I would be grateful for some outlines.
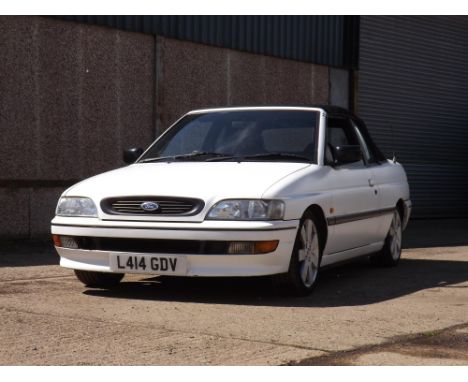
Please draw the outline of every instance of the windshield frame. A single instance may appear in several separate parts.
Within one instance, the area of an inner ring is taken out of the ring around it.
[[[266,106],[262,107],[241,107],[204,109],[196,110],[188,112],[177,120],[170,126],[158,137],[154,140],[142,154],[134,164],[149,163],[153,162],[145,162],[145,160],[150,159],[145,157],[150,150],[163,139],[167,139],[167,135],[175,135],[179,129],[176,128],[181,125],[181,128],[186,124],[183,122],[192,117],[225,112],[268,111],[274,112],[279,111],[304,112],[310,112],[316,114],[313,160],[308,162],[302,161],[296,161],[301,163],[318,164],[319,154],[319,143],[321,115],[323,112],[322,108],[313,107],[287,106],[283,107],[276,107]],[[259,158],[258,160],[246,159],[239,157],[235,159],[239,162],[281,162],[285,163],[290,162],[294,163],[294,161],[277,159],[273,160],[263,160]],[[190,160],[180,160],[180,162],[187,162]],[[167,162],[173,162],[168,159]],[[233,161],[232,159],[228,161]]]

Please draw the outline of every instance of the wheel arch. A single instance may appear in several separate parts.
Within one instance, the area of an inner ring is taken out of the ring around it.
[[[400,198],[397,203],[396,206],[396,208],[400,215],[401,220],[403,221],[405,217],[406,213],[405,209],[406,209],[405,203],[404,203],[403,199]]]
[[[405,202],[401,197],[397,202],[396,207],[398,212],[399,212],[402,222],[403,230],[405,230],[408,224],[411,212],[411,204],[410,200]]]
[[[319,243],[320,245],[320,250],[322,254],[327,244],[328,236],[328,226],[326,218],[322,208],[317,204],[313,204],[308,207],[304,213],[311,212],[317,221],[317,227],[320,239]]]

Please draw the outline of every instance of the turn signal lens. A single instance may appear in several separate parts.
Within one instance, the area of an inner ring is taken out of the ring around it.
[[[278,245],[279,241],[276,240],[274,241],[246,242],[230,242],[228,248],[228,254],[263,254],[275,251]]]
[[[60,236],[55,234],[53,234],[52,237],[53,241],[55,246],[59,247],[63,246],[61,244]]]
[[[272,252],[276,250],[279,242],[280,241],[276,240],[274,241],[268,241],[256,242],[255,245],[255,252],[256,254],[260,254]]]

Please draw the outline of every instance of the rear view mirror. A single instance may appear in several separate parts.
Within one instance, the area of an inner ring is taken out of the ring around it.
[[[339,165],[344,164],[356,162],[362,160],[362,153],[361,149],[359,145],[345,145],[339,146],[333,148],[334,155],[335,165]]]
[[[143,153],[145,151],[141,148],[132,148],[124,150],[123,155],[123,159],[125,163],[130,164],[134,163]]]

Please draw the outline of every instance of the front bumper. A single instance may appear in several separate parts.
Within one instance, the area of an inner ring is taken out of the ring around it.
[[[256,222],[206,221],[199,223],[179,223],[112,221],[104,221],[92,218],[74,218],[56,217],[52,222],[52,234],[71,236],[118,238],[149,239],[225,241],[257,241],[278,240],[279,244],[275,251],[266,254],[246,255],[222,254],[170,254],[158,253],[153,255],[171,257],[178,256],[183,257],[187,263],[187,270],[184,276],[228,277],[269,275],[287,272],[299,222],[299,220],[287,221]],[[60,265],[67,268],[103,272],[111,272],[110,257],[114,254],[135,254],[131,252],[119,252],[100,250],[73,249],[61,247],[55,247],[60,256]],[[144,253],[140,256],[150,256],[153,254]],[[135,270],[131,273],[141,273]],[[163,274],[156,272],[150,272],[154,274]]]

